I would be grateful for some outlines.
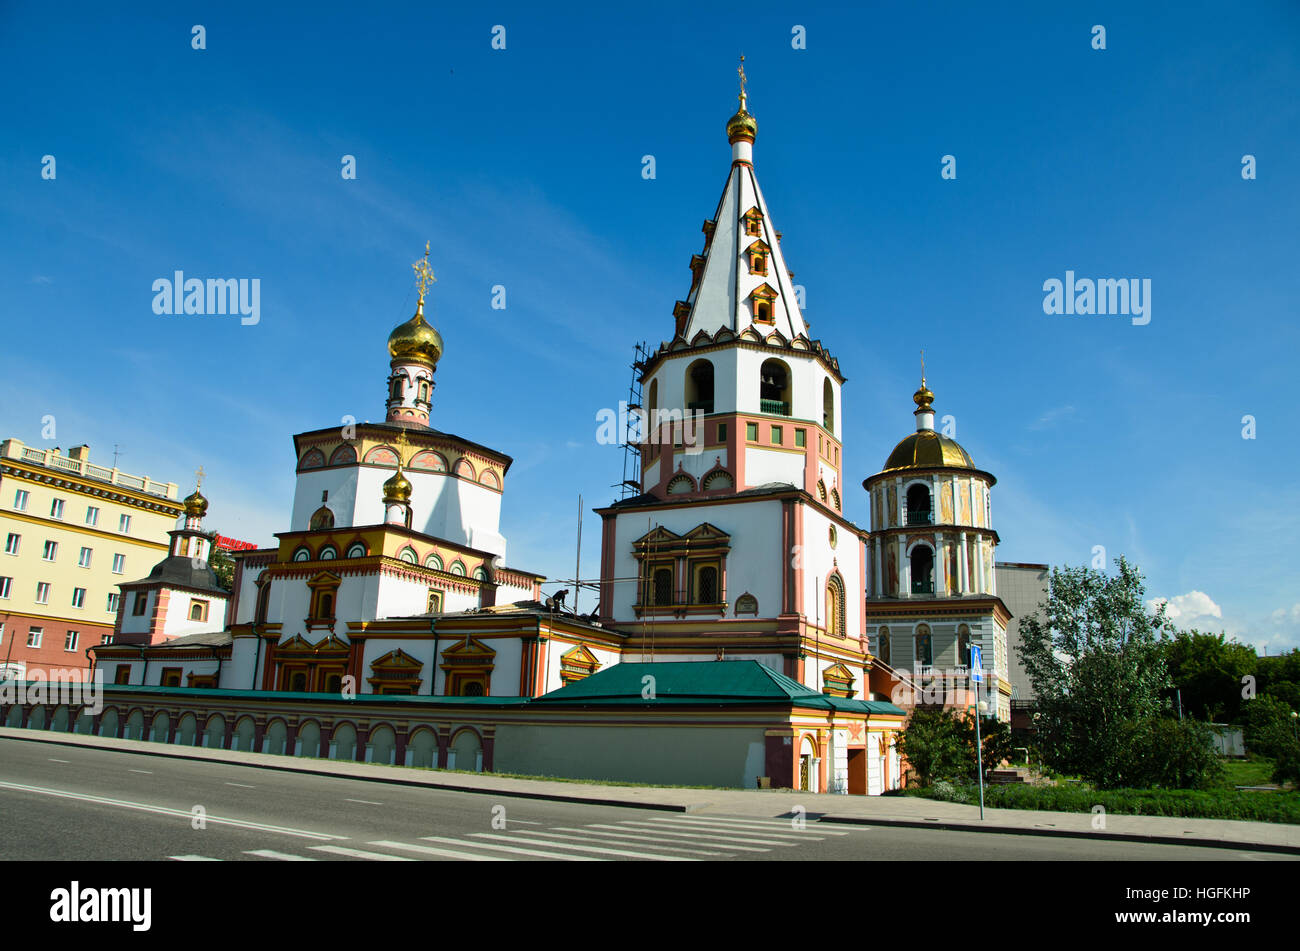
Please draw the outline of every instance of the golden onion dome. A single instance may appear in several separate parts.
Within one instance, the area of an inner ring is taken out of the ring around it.
[[[923,378],[920,388],[914,393],[913,398],[918,407],[917,412],[933,412],[932,404],[934,399],[934,394],[926,385]]]
[[[967,452],[954,440],[932,430],[920,430],[908,436],[898,443],[887,459],[882,470],[920,469],[937,467],[975,469],[975,464]]]
[[[412,491],[412,486],[400,469],[383,484],[383,501],[385,505],[394,504],[409,503]]]
[[[208,501],[196,488],[195,492],[183,500],[183,506],[187,517],[202,518],[205,516],[208,506]]]
[[[398,361],[422,363],[431,366],[436,365],[443,352],[443,342],[439,332],[425,320],[423,312],[423,299],[420,300],[415,314],[411,319],[395,328],[388,338],[388,349],[392,360]]]
[[[729,143],[733,144],[740,140],[746,140],[752,144],[756,137],[757,124],[755,119],[742,104],[740,110],[728,120],[726,127]]]

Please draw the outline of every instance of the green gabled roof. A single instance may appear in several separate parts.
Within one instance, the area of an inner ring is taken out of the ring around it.
[[[556,703],[600,704],[668,702],[673,704],[766,702],[867,713],[903,715],[903,711],[889,703],[841,699],[823,694],[754,660],[623,663],[614,665],[534,700],[535,704]],[[647,675],[654,678],[654,701],[643,696]]]

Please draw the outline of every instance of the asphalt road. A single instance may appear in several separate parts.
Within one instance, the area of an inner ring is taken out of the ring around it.
[[[1150,860],[1179,861],[1284,860],[1294,856],[1197,847],[996,834],[807,823],[799,830],[787,819],[677,813],[445,791],[226,764],[0,738],[0,817],[0,860],[364,861],[803,860]]]

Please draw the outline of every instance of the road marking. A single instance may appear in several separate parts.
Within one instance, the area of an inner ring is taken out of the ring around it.
[[[383,805],[383,802],[378,802],[356,799],[351,799],[349,798],[344,800],[350,802],[363,804],[378,805]]]
[[[577,833],[613,839],[630,840],[636,842],[657,843],[659,847],[691,852],[704,855],[728,855],[728,852],[713,852],[686,848],[682,846],[670,846],[661,838],[642,831],[633,832],[629,830],[621,831],[594,831],[598,829],[620,829],[616,826],[594,827],[588,828],[564,827],[551,827],[557,831]],[[687,843],[683,845],[708,845],[717,848],[713,843]],[[769,849],[745,849],[745,851],[761,852],[770,851]]]
[[[738,833],[749,835],[760,835],[765,838],[782,840],[823,841],[816,834],[788,832],[763,831],[761,832],[746,828],[702,822],[684,819],[672,819],[656,818],[652,821],[661,822],[676,827],[718,831],[725,834]]]
[[[416,861],[404,856],[397,856],[378,853],[338,846],[312,846],[312,850],[362,859],[381,861]]]
[[[49,761],[62,764],[70,764],[70,761],[60,759],[50,758],[49,757]]]
[[[190,854],[191,855],[186,855],[170,856],[169,858],[176,861],[221,861],[223,860],[208,857]]]
[[[511,861],[511,859],[490,855],[483,855],[470,852],[466,852],[387,840],[368,843],[377,846],[407,850],[423,854],[454,858],[473,861]],[[470,843],[456,843],[464,845],[470,845]]]
[[[578,856],[521,848],[475,842],[470,843],[459,840],[434,836],[423,836],[422,840],[455,845],[463,847],[472,846],[478,848],[559,860],[576,861],[605,861],[589,856]]]
[[[664,835],[693,839],[710,839],[722,837],[696,835],[655,828],[658,838]],[[771,848],[760,848],[735,844],[731,841],[726,841],[726,848],[730,851],[756,852],[770,852]],[[648,835],[650,830],[640,829],[630,830],[623,826],[617,825],[589,824],[590,828],[614,830],[627,833],[633,831]],[[701,845],[711,845],[717,847],[717,843],[711,842],[702,842]]]
[[[615,838],[614,834],[578,829],[573,830],[549,831],[535,831],[527,834],[570,840],[594,842],[598,844],[630,847],[633,843],[624,841],[630,838],[653,844],[654,848],[661,851],[677,852],[714,857],[725,857],[729,853],[688,848],[682,845],[668,845],[649,837],[621,836]],[[563,834],[567,831],[579,834]]]
[[[780,829],[790,832],[793,828],[788,821],[780,820],[748,820],[717,817],[689,816],[683,816],[677,821],[690,821],[710,824],[721,823],[743,829],[775,830]],[[819,822],[815,830],[815,834],[821,836],[847,836],[854,833],[846,831],[829,830],[822,827]]]
[[[510,818],[507,821],[512,824],[520,824],[543,825],[544,823],[540,821],[523,820]]]
[[[793,842],[780,842],[779,839],[769,837],[760,839],[749,838],[749,835],[757,835],[759,833],[750,833],[746,835],[733,835],[732,830],[712,831],[705,831],[701,825],[699,833],[687,833],[649,822],[634,821],[629,819],[618,825],[631,825],[640,828],[653,829],[664,835],[687,835],[694,839],[720,839],[724,842],[747,842],[754,846],[779,846],[783,848],[798,848]]]
[[[4,788],[50,796],[152,813],[191,821],[197,815],[188,809],[178,809],[124,800],[120,800],[22,784],[0,781],[0,788]],[[342,840],[348,837],[216,816],[208,814],[203,817],[206,822],[319,840]]]
[[[662,861],[699,861],[688,857],[667,855],[648,852],[642,852],[596,846],[591,846],[547,841],[528,838],[537,833],[519,832],[510,837],[491,833],[473,833],[473,837],[520,842],[527,844],[544,845],[548,847],[624,857]]]
[[[290,854],[267,849],[257,850],[245,851],[244,854],[284,861],[312,862],[319,860],[309,857]]]
[[[243,788],[257,788],[252,785],[239,783],[229,782],[225,782],[225,785],[238,787]]]
[[[128,769],[128,771],[136,773],[147,774],[152,775],[152,771],[143,770],[137,769]]]

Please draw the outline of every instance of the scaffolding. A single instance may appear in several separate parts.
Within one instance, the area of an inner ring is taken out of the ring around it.
[[[619,491],[619,501],[641,494],[641,441],[644,437],[641,424],[642,394],[642,377],[650,356],[645,342],[638,342],[635,347],[634,360],[631,366],[633,372],[628,395],[626,416],[622,441],[624,450],[622,480],[612,487]]]

